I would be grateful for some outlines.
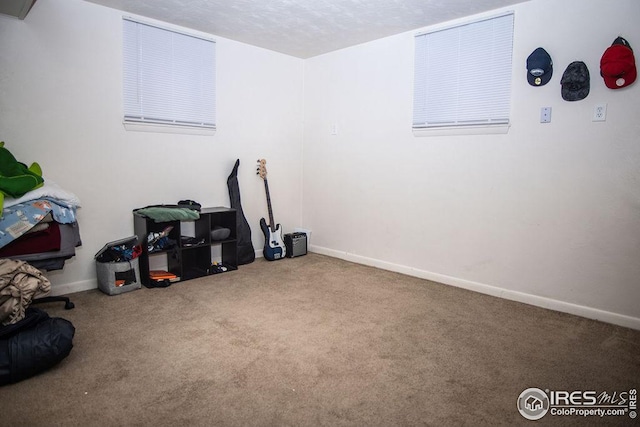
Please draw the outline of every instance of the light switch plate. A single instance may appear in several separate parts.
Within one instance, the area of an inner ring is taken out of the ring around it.
[[[550,123],[551,121],[551,114],[552,108],[550,107],[543,107],[541,108],[540,119],[540,123]]]

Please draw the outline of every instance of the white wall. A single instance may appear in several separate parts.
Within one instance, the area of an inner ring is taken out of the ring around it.
[[[269,180],[276,221],[282,223],[286,233],[299,225],[301,217],[302,132],[303,120],[303,60],[217,37],[217,83],[218,131],[214,137],[124,131],[122,123],[122,12],[78,0],[39,0],[24,21],[0,15],[0,138],[17,159],[25,163],[40,162],[46,177],[75,193],[83,202],[78,214],[83,245],[61,271],[48,273],[56,293],[96,287],[93,256],[105,243],[133,234],[132,210],[152,204],[173,203],[186,198],[197,200],[205,206],[230,206],[226,180],[236,160],[240,158],[239,180],[243,209],[252,228],[255,250],[262,250],[263,238],[258,223],[267,213],[263,182],[255,174],[256,159],[263,157],[268,160]]]
[[[640,81],[623,90],[607,90],[599,74],[599,57],[618,35],[623,35],[640,53],[640,3],[636,0],[534,0],[509,8],[515,11],[515,27],[512,95],[512,125],[507,135],[416,137],[411,133],[414,31],[312,58],[305,62],[305,97],[303,225],[313,230],[312,250],[517,300],[640,328],[640,120]],[[562,101],[559,80],[566,66],[574,60],[584,60],[591,72],[591,92],[585,100],[573,102]],[[528,54],[541,45],[554,57],[554,76],[548,85],[535,88],[527,85],[525,64]],[[590,121],[596,103],[608,103],[607,121],[601,124]],[[552,123],[539,124],[540,107],[552,106]],[[339,134],[330,134],[335,123]]]
[[[263,242],[257,221],[267,213],[263,185],[254,172],[254,161],[266,157],[275,216],[287,232],[300,225],[313,230],[312,250],[497,295],[640,328],[640,125],[638,118],[640,83],[620,91],[607,90],[597,72],[602,51],[621,33],[640,52],[640,1],[568,0],[534,0],[516,6],[512,124],[508,135],[416,138],[411,132],[414,31],[305,60],[301,60],[217,37],[218,131],[214,137],[126,132],[121,124],[121,12],[78,0],[39,0],[24,21],[0,16],[0,138],[21,162],[41,162],[45,176],[77,194],[84,204],[79,213],[83,245],[62,271],[49,273],[56,294],[96,286],[93,256],[104,243],[133,234],[132,208],[190,198],[210,206],[229,204],[226,179],[237,157],[242,160],[239,179],[244,211],[253,229],[254,246],[259,250]],[[573,60],[584,60],[591,70],[592,86],[588,99],[572,103],[561,100],[559,80],[564,68]],[[555,61],[554,77],[548,85],[535,89],[526,83],[525,59],[537,46],[545,46]],[[590,122],[594,104],[607,102],[609,114],[605,123]],[[553,107],[552,124],[539,124],[539,109],[545,105]],[[330,135],[334,123],[339,134]]]

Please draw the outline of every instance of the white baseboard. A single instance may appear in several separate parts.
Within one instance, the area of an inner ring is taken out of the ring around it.
[[[51,296],[57,296],[64,295],[93,289],[97,289],[97,279],[88,280],[58,285],[52,285],[51,290]]]
[[[640,318],[638,318],[562,301],[497,287],[485,284],[440,274],[362,256],[346,252],[334,250],[319,246],[311,245],[308,251],[357,263],[428,280],[502,298],[544,308],[597,320],[630,328],[640,330]]]
[[[370,266],[465,289],[485,294],[557,311],[597,320],[630,328],[640,330],[640,318],[638,318],[562,301],[497,287],[485,284],[427,271],[340,251],[330,249],[310,244],[308,251],[337,258],[356,263]],[[64,295],[98,288],[96,279],[52,286],[51,296]],[[262,250],[256,250],[256,258],[263,257]]]

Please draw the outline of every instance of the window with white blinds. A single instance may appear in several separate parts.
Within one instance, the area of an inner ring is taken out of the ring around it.
[[[124,123],[141,123],[182,127],[215,129],[215,42],[130,20],[123,19],[124,91]]]
[[[499,16],[438,31],[420,34],[415,37],[415,65],[413,130],[437,128],[441,129],[463,127],[480,127],[509,124],[512,63],[513,13]]]

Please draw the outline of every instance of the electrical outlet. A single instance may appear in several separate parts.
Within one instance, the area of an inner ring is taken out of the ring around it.
[[[541,108],[540,119],[540,123],[550,123],[551,121],[551,114],[552,108],[550,107],[543,107]]]
[[[596,104],[593,111],[593,116],[592,121],[606,121],[607,106],[606,102],[605,104]]]

